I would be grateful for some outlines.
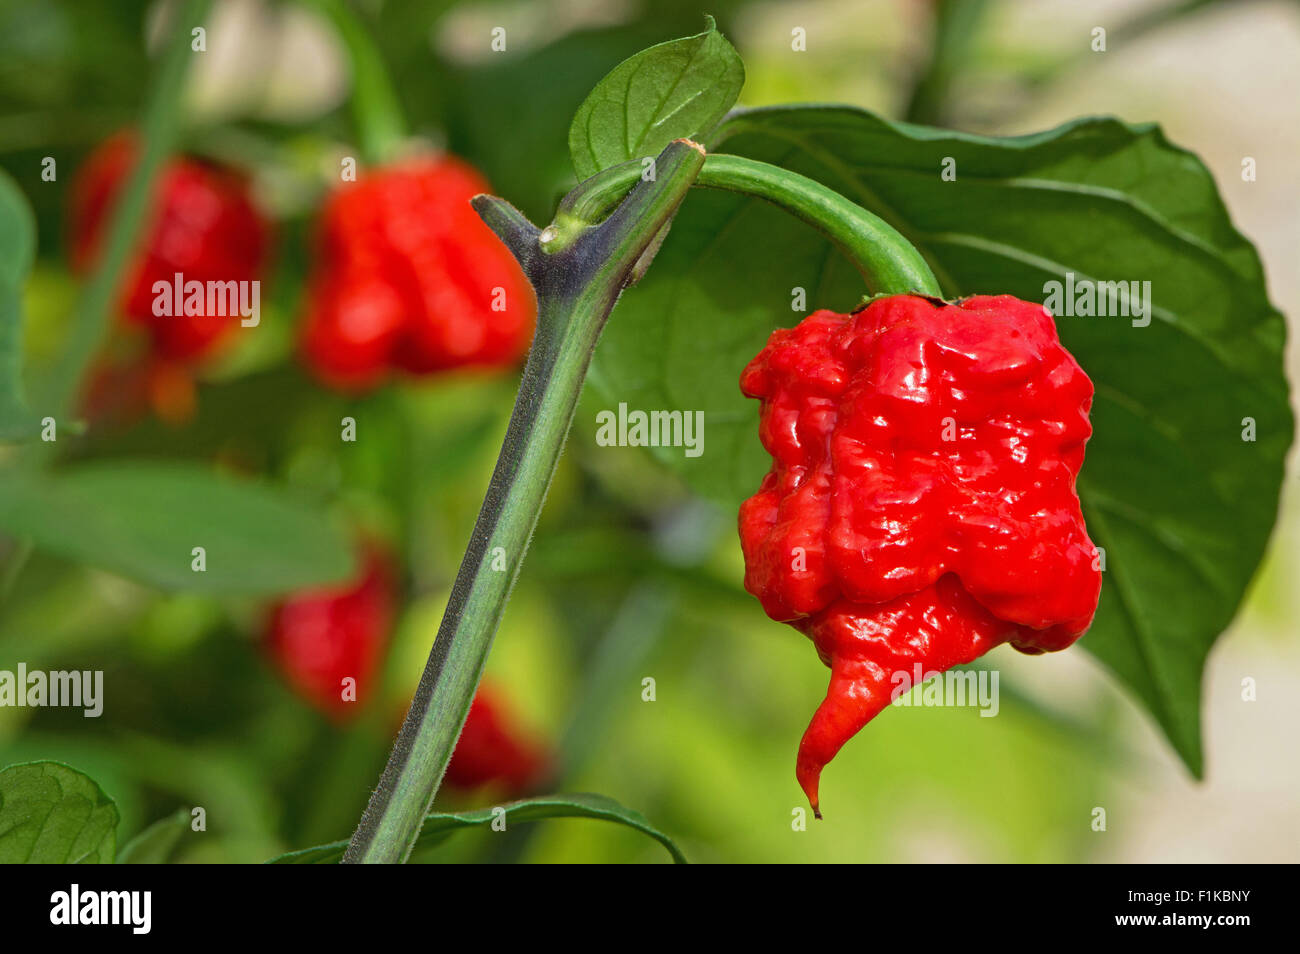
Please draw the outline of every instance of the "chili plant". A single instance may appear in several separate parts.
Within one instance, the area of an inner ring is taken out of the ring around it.
[[[709,467],[663,455],[700,492],[734,504],[757,485],[761,471],[732,380],[782,315],[770,305],[802,286],[843,307],[865,294],[949,297],[994,292],[1042,302],[1054,283],[1142,275],[1163,292],[1145,316],[1057,322],[1061,336],[1097,387],[1092,439],[1077,493],[1097,547],[1086,547],[1087,564],[1107,575],[1099,605],[1085,592],[1083,628],[1097,608],[1085,645],[1146,704],[1192,772],[1202,772],[1198,698],[1201,672],[1212,642],[1231,619],[1268,538],[1293,425],[1281,363],[1282,317],[1267,301],[1258,257],[1228,221],[1204,166],[1151,126],[1134,127],[1109,119],[1081,120],[1039,135],[999,140],[894,123],[850,107],[807,106],[731,111],[744,79],[739,57],[711,25],[702,35],[651,48],[615,68],[578,109],[568,139],[580,184],[561,201],[551,222],[540,229],[501,198],[479,196],[474,205],[520,261],[539,299],[539,325],[504,446],[419,690],[378,787],[344,858],[348,861],[400,861],[414,843],[448,760],[554,471],[597,340],[611,322],[595,381],[613,399],[704,408],[710,439],[739,455],[742,466]],[[1156,472],[1179,476],[1175,495],[1140,476]],[[1254,444],[1241,445],[1245,417],[1258,428]],[[722,193],[708,203],[692,197],[692,186]]]
[[[278,862],[401,862],[461,827],[562,816],[609,819],[651,835],[682,861],[677,845],[637,813],[599,795],[534,796],[485,812],[431,813],[587,385],[616,405],[700,408],[708,454],[652,453],[698,495],[741,515],[747,586],[770,616],[806,632],[832,671],[831,689],[799,751],[798,776],[816,810],[820,769],[884,705],[891,676],[917,662],[924,675],[970,661],[1003,641],[1032,653],[1080,643],[1145,707],[1193,776],[1203,774],[1199,695],[1206,657],[1240,604],[1270,535],[1294,425],[1282,360],[1286,326],[1268,298],[1256,250],[1233,228],[1206,167],[1153,126],[1087,117],[1035,135],[993,138],[898,122],[843,104],[737,108],[746,73],[738,54],[708,19],[704,33],[651,47],[616,66],[579,105],[567,135],[575,183],[545,223],[534,223],[505,197],[480,193],[471,206],[515,259],[536,300],[536,324],[505,438],[421,679],[384,770],[351,839],[291,853]],[[0,434],[16,446],[0,479],[0,528],[17,541],[9,579],[32,550],[48,551],[160,587],[270,596],[356,577],[349,534],[280,489],[172,463],[57,461],[60,439],[80,427],[74,400],[107,330],[118,282],[143,231],[148,190],[176,144],[179,92],[206,3],[190,4],[169,45],[142,122],[137,155],[123,184],[57,364],[30,396],[22,389],[20,295],[35,249],[30,209],[8,177],[0,187]],[[116,854],[117,809],[94,781],[61,765],[38,761],[0,771],[0,810],[56,815],[71,797],[94,810],[37,844],[40,828],[0,829],[0,857],[110,861]],[[368,164],[399,167],[409,140],[397,97],[363,25],[337,0],[317,0],[350,55],[356,135]],[[318,275],[308,350],[325,380],[372,383],[394,366],[455,364],[451,337],[420,358],[389,337],[369,362],[333,312],[348,254]],[[119,854],[162,858],[189,822],[183,812],[148,829]],[[937,58],[914,92],[911,115],[930,117],[953,79]],[[508,361],[521,342],[523,286],[511,287],[511,333],[481,352]],[[391,178],[466,183],[480,180],[457,167],[425,165]],[[435,238],[392,245],[403,275]],[[349,222],[369,221],[371,201],[341,200]],[[331,709],[333,669],[310,683]],[[414,282],[406,310],[424,308],[429,290]],[[292,605],[338,604],[330,590]],[[762,401],[761,429],[746,394]]]

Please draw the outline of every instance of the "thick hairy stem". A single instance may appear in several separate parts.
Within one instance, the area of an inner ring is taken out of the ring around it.
[[[568,229],[565,242],[555,242],[556,228],[539,231],[515,209],[499,199],[479,196],[474,207],[511,249],[531,281],[538,296],[538,325],[502,450],[422,678],[386,768],[344,856],[345,863],[399,863],[407,858],[431,805],[468,712],[507,599],[516,578],[569,429],[593,349],[616,300],[659,233],[666,227],[705,161],[701,147],[681,139],[669,145],[657,159],[655,180],[641,182],[602,222]]]

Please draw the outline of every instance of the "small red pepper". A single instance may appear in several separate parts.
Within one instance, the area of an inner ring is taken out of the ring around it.
[[[328,384],[345,389],[362,389],[377,384],[394,368],[420,375],[466,366],[490,367],[514,364],[528,350],[535,316],[534,292],[511,254],[471,208],[470,198],[491,188],[475,170],[457,158],[418,159],[365,172],[357,182],[344,185],[330,196],[319,219],[317,258],[309,285],[307,313],[303,328],[303,351],[309,367]]]
[[[241,320],[237,308],[223,308],[232,315],[154,315],[155,282],[164,282],[171,288],[178,272],[185,282],[249,282],[259,279],[269,248],[269,226],[254,204],[247,180],[237,172],[184,156],[170,161],[156,178],[139,249],[127,271],[121,298],[122,317],[148,331],[155,355],[169,360],[192,362],[209,355]],[[122,132],[103,142],[79,168],[71,188],[71,256],[74,269],[83,273],[94,266],[112,209],[137,161],[139,147],[134,133]]]
[[[265,648],[293,688],[329,717],[341,722],[359,712],[361,704],[375,688],[373,682],[391,633],[396,595],[394,572],[386,555],[373,543],[364,548],[360,575],[348,584],[299,592],[280,602],[271,611],[265,635]],[[344,678],[355,679],[355,702],[345,698]]]
[[[1007,296],[969,298],[955,303],[908,295],[878,299],[849,316],[819,310],[792,329],[778,329],[741,375],[742,392],[762,401],[760,439],[775,461],[756,494],[740,507],[739,531],[746,562],[745,584],[773,619],[789,623],[808,636],[831,671],[829,690],[801,741],[795,774],[819,818],[819,775],[841,746],[890,702],[895,673],[938,672],[972,661],[1003,641],[1028,654],[1064,649],[1086,631],[1096,610],[1102,580],[1074,486],[1090,430],[1091,381],[1059,341],[1053,320],[1043,307]]]
[[[192,370],[187,363],[153,353],[128,355],[124,361],[104,354],[89,368],[81,393],[79,409],[83,417],[97,426],[125,427],[134,423],[151,409],[160,420],[173,425],[182,425],[191,420],[196,410],[196,389]]]
[[[542,748],[522,733],[516,724],[503,696],[493,685],[485,681],[479,686],[445,775],[446,784],[460,790],[472,790],[487,785],[497,786],[507,795],[513,797],[525,794],[538,784],[546,771],[548,760]]]

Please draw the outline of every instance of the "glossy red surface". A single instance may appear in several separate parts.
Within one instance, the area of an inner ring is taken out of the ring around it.
[[[821,770],[842,745],[890,702],[891,674],[921,665],[928,674],[971,661],[1004,641],[1029,654],[1063,649],[1087,630],[1097,606],[1101,581],[1074,487],[1088,437],[1093,384],[1059,341],[1053,319],[1042,307],[1007,296],[973,297],[951,305],[916,296],[892,296],[847,316],[819,310],[791,329],[778,329],[740,378],[744,394],[762,400],[760,438],[774,461],[758,492],[741,506],[739,528],[746,564],[745,584],[773,619],[790,623],[810,637],[832,672],[830,687],[801,742],[796,775],[816,810]]]

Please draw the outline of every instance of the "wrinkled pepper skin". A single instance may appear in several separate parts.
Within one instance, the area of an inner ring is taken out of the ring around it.
[[[801,740],[795,773],[818,817],[820,772],[846,742],[890,702],[897,672],[912,672],[918,662],[926,674],[968,663],[1004,642],[1030,654],[1064,649],[1086,632],[1097,607],[1101,583],[1096,549],[1088,537],[1075,488],[1090,430],[1093,384],[1060,342],[1052,318],[1043,307],[1006,296],[979,296],[951,303],[906,294],[878,299],[851,315],[817,311],[792,329],[778,329],[741,375],[742,392],[762,401],[760,437],[774,465],[739,513],[739,531],[746,563],[745,585],[772,619],[789,623],[809,637],[831,672],[829,690]]]
[[[515,724],[504,697],[493,684],[484,681],[479,686],[444,777],[445,783],[453,788],[468,792],[490,784],[509,797],[522,796],[535,787],[545,774],[548,759],[541,747],[525,736]]]
[[[376,385],[392,370],[402,370],[418,376],[455,368],[509,366],[525,354],[532,336],[536,306],[532,289],[512,255],[471,208],[470,198],[491,188],[471,166],[451,157],[417,159],[363,173],[357,182],[342,185],[327,200],[318,224],[316,261],[309,284],[307,312],[303,327],[303,352],[307,365],[330,386],[357,391]]]
[[[263,641],[269,656],[294,690],[330,718],[341,723],[358,714],[371,691],[392,631],[397,596],[395,574],[388,557],[377,545],[368,544],[363,551],[360,572],[355,579],[343,585],[306,590],[292,595],[272,607]],[[343,699],[343,681],[347,676],[356,680],[356,701]]]
[[[120,302],[122,316],[149,333],[155,358],[190,363],[210,355],[241,321],[237,307],[224,309],[235,314],[155,316],[155,282],[164,281],[170,290],[177,272],[187,281],[251,282],[258,279],[267,263],[271,228],[254,203],[248,181],[234,171],[182,156],[165,164],[155,180],[139,248],[127,270]],[[111,211],[137,161],[139,146],[133,133],[123,131],[102,143],[79,168],[71,188],[70,227],[72,267],[83,274],[95,265]]]

